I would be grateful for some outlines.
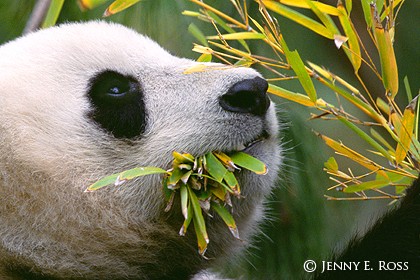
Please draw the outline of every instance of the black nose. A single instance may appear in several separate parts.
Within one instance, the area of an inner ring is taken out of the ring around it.
[[[252,79],[246,79],[236,83],[229,89],[227,93],[220,97],[219,102],[222,108],[228,111],[240,113],[250,113],[255,115],[260,116],[264,115],[267,111],[270,105],[270,101],[266,92],[268,87],[268,84],[266,80],[259,77],[256,77]]]

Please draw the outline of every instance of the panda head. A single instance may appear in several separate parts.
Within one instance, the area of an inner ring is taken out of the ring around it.
[[[82,191],[92,182],[104,176],[138,166],[157,166],[168,169],[173,151],[186,152],[196,156],[217,150],[226,152],[244,150],[267,164],[269,172],[264,176],[241,172],[239,178],[244,198],[234,204],[234,215],[244,241],[254,231],[257,220],[261,219],[263,199],[269,194],[274,182],[280,161],[280,149],[277,143],[278,128],[274,105],[267,99],[267,82],[254,70],[208,63],[205,71],[196,71],[186,74],[197,62],[173,56],[149,39],[120,25],[101,22],[67,24],[30,34],[0,47],[0,215],[2,248],[0,254],[18,257],[17,264],[24,264],[49,275],[58,275],[63,272],[99,275],[119,275],[123,269],[126,275],[138,275],[171,259],[171,264],[166,270],[159,268],[160,273],[171,273],[178,267],[187,270],[202,262],[195,252],[194,234],[184,238],[177,236],[179,221],[163,213],[164,202],[159,175],[147,176],[118,187],[112,187],[88,194]],[[231,239],[222,221],[215,219],[210,221],[209,255],[224,255],[245,243]]]

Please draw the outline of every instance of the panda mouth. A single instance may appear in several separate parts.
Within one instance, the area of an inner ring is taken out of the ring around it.
[[[258,136],[251,140],[251,141],[239,144],[232,150],[235,151],[241,151],[245,152],[250,149],[254,146],[263,141],[269,138],[269,133],[264,129]]]

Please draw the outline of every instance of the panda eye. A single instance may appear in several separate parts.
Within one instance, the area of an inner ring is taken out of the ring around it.
[[[88,95],[92,108],[88,115],[92,119],[104,129],[118,138],[132,138],[140,135],[144,132],[145,124],[145,115],[143,95],[140,85],[134,77],[124,75],[115,71],[106,70],[94,76],[90,81]]]

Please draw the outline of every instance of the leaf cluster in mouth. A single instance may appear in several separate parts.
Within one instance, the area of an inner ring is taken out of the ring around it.
[[[220,216],[229,229],[233,236],[238,239],[240,238],[236,223],[231,213],[233,210],[231,200],[231,195],[237,199],[241,198],[241,192],[240,187],[234,172],[242,169],[247,169],[257,174],[263,175],[267,173],[267,169],[264,163],[257,159],[243,152],[236,152],[228,155],[221,152],[213,152],[197,157],[187,153],[183,153],[173,152],[173,157],[172,166],[168,171],[157,167],[138,167],[105,177],[91,185],[85,190],[88,192],[94,191],[111,184],[118,186],[129,180],[142,176],[154,174],[164,174],[162,182],[167,204],[165,211],[171,211],[175,198],[179,195],[180,199],[181,209],[184,219],[184,221],[179,232],[181,236],[185,235],[192,221],[197,239],[199,253],[204,257],[209,241],[204,213],[211,218],[211,213],[215,213]]]

